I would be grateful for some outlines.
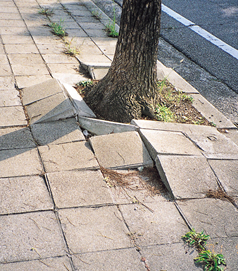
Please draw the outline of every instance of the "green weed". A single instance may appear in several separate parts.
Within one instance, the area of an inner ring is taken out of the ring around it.
[[[76,84],[78,86],[87,87],[88,86],[92,86],[93,85],[93,81],[91,80],[86,80],[82,81]]]
[[[52,28],[52,32],[56,35],[61,37],[65,37],[67,34],[62,24],[63,24],[63,20],[59,20],[61,21],[58,23],[52,23],[48,25]]]
[[[73,46],[72,45],[73,39],[75,38],[72,38],[69,42],[68,40],[66,41],[64,40],[66,48],[65,47],[64,53],[70,55],[70,56],[74,56],[81,53],[80,52],[80,51],[77,47]]]
[[[42,15],[51,16],[53,13],[53,9],[44,7],[43,7],[37,12]]]
[[[218,265],[226,265],[226,263],[223,255],[221,254],[217,254],[213,253],[209,250],[205,250],[198,254],[200,255],[194,259],[196,263],[201,263],[205,265],[204,268],[205,271],[223,271],[224,269]]]
[[[116,29],[116,20],[115,7],[113,7],[113,14],[114,12],[113,18],[113,22],[106,25],[106,29],[105,29],[109,37],[118,37],[119,35],[119,34]]]
[[[204,247],[206,244],[207,240],[211,239],[209,235],[205,235],[203,231],[199,233],[196,232],[195,229],[192,228],[192,230],[184,235],[183,237],[182,235],[182,239],[191,246],[194,246],[201,249],[204,249]]]
[[[167,107],[164,105],[162,105],[158,104],[155,109],[155,114],[157,118],[159,121],[170,122],[174,121],[174,115],[172,111]]]

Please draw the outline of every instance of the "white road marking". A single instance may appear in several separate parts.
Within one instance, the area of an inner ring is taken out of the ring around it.
[[[164,12],[178,21],[192,30],[219,48],[238,60],[238,50],[229,45],[210,33],[199,26],[197,25],[195,25],[195,23],[187,19],[171,9],[166,6],[162,4],[162,11]]]

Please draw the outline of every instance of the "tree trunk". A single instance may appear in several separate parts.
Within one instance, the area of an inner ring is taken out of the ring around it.
[[[156,94],[157,68],[157,56],[160,26],[161,0],[124,0],[123,5],[121,19],[120,31],[114,58],[110,68],[106,76],[94,87],[89,91],[85,98],[86,102],[97,115],[108,120],[123,122],[129,122],[134,118],[139,118],[143,115],[148,115],[153,116],[153,110],[150,104],[154,105]]]

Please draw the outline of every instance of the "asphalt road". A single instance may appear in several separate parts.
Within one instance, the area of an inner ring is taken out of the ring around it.
[[[161,27],[158,58],[165,66],[174,68],[181,76],[197,89],[200,93],[234,123],[238,123],[238,59],[232,56],[196,33],[188,26],[184,25],[163,11],[161,17]],[[168,7],[179,14],[192,22],[195,26],[199,26],[230,46],[236,51],[238,48],[238,0],[179,0],[162,0],[164,6]],[[116,4],[111,0],[93,0],[109,17],[113,18],[113,5],[116,11],[117,24],[120,20],[121,7],[123,0],[115,0]]]

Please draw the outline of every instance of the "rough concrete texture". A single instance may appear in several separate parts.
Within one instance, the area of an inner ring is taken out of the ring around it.
[[[0,267],[1,271],[13,271],[11,270],[17,271],[21,271],[25,270],[32,271],[50,271],[54,270],[61,271],[66,271],[64,270],[72,271],[72,269],[69,258],[66,256],[61,256],[63,257],[47,258],[38,260],[34,260],[21,262],[2,264],[0,264]]]
[[[112,168],[116,169],[125,168],[134,168],[142,166],[146,166],[149,167],[153,166],[153,162],[139,135],[137,132],[132,131],[132,132],[119,133],[107,135],[97,136],[90,138],[90,143],[99,162],[100,166],[107,168]]]
[[[1,91],[1,94],[0,107],[9,106],[17,106],[21,105],[21,102],[19,97],[19,93],[18,91],[13,89],[14,90],[9,90],[5,92]]]
[[[20,106],[16,106],[12,107],[0,107],[0,127],[4,127],[17,126],[27,125],[27,123],[25,115],[22,107]]]
[[[34,148],[36,145],[29,129],[30,128],[24,127],[12,127],[10,128],[6,128],[0,129],[0,150],[14,149],[21,148]]]
[[[209,189],[215,190],[218,189],[218,185],[217,180],[207,161],[204,157],[185,156],[165,155],[158,155],[156,161],[156,166],[158,170],[162,180],[169,191],[173,194],[174,198],[178,199],[193,198],[204,198]]]
[[[84,206],[90,206],[94,205],[112,203],[112,201],[109,190],[103,180],[103,177],[100,171],[95,171],[85,170],[87,171],[62,172],[48,173],[47,177],[49,181],[55,204],[59,208],[71,207]]]
[[[104,135],[114,133],[119,133],[133,131],[138,131],[138,129],[137,127],[133,125],[116,122],[107,121],[98,119],[89,118],[83,117],[79,117],[78,121],[81,127],[85,129],[91,133],[97,135]]]
[[[224,135],[228,138],[230,138],[238,147],[238,129],[227,129],[223,130],[223,129],[221,130],[223,134]]]
[[[142,129],[144,130],[140,130],[140,134],[150,154],[155,161],[157,155],[159,154],[174,155],[194,155],[198,156],[202,154],[201,153],[197,147],[187,138],[181,133],[177,132],[170,132],[160,131],[146,130]]]
[[[43,178],[38,176],[29,176],[27,177],[3,178],[0,179],[0,196],[1,200],[0,205],[0,214],[6,214],[17,213],[34,211],[41,210],[46,210],[53,209],[53,203],[51,199],[48,191],[45,185]]]
[[[63,229],[67,242],[69,249],[75,253],[92,252],[114,249],[133,247],[128,235],[128,231],[116,206],[110,206],[112,207],[105,206],[107,207],[95,208],[84,208],[70,209],[60,210],[59,213],[60,218]]]
[[[48,80],[39,84],[34,85],[34,86],[24,88],[21,92],[22,96],[23,105],[27,105],[43,99],[47,97],[51,96],[58,93],[62,93],[63,91],[62,87],[56,79],[52,79]]]
[[[46,257],[62,256],[66,254],[62,233],[54,213],[50,211],[45,212],[20,214],[6,216],[2,216],[0,222],[1,230],[0,234],[1,238],[1,246],[0,263],[29,260],[38,259]]]
[[[39,151],[43,161],[47,173],[48,172],[63,171],[67,170],[90,169],[99,167],[97,162],[89,145],[88,142],[76,142],[72,143],[69,143],[57,145],[53,145],[53,144],[45,146],[40,146]]]
[[[55,144],[59,144],[85,140],[85,138],[75,118],[70,118],[72,119],[61,120],[52,122],[40,123],[35,124],[31,125],[31,130],[35,140],[40,145]]]
[[[0,151],[0,177],[6,177],[21,176],[37,174],[41,174],[43,170],[39,157],[37,150],[38,149],[26,148],[22,149],[20,149],[4,150]]]
[[[149,209],[144,206],[131,204],[127,205],[121,205],[120,209],[132,235],[135,240],[137,245],[141,246],[145,246],[157,244],[166,244],[181,241],[181,236],[189,230],[176,208],[173,202],[169,202],[162,200],[155,203],[146,203],[146,205]]]
[[[75,265],[77,270],[91,271],[93,265],[93,270],[98,271],[109,271],[107,270],[116,271],[135,270],[140,271],[144,271],[145,269],[144,265],[139,256],[138,252],[133,248],[126,249],[110,250],[90,253],[77,254],[72,257],[74,265]]]
[[[230,202],[217,199],[213,199],[207,198],[209,199],[200,199],[184,201],[177,201],[178,205],[181,209],[183,214],[188,220],[192,226],[197,232],[201,232],[203,230],[212,237],[238,237],[237,227],[238,229],[238,211]]]
[[[233,196],[238,197],[238,160],[208,160],[209,163],[219,180],[226,192],[231,196]]]
[[[34,123],[44,122],[63,119],[69,118],[74,116],[75,112],[73,107],[70,101],[65,96],[63,93],[59,93],[54,95],[38,101],[34,103],[27,105],[26,108],[29,117],[29,121],[31,124]]]

